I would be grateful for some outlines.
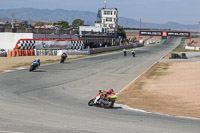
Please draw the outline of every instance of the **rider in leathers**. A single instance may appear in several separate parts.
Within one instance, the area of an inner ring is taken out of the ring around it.
[[[101,94],[101,93],[105,96],[107,93],[109,95],[114,94],[114,90],[112,89],[108,90],[110,91],[99,90],[99,93],[98,93],[96,98],[94,102],[95,105],[100,98]]]

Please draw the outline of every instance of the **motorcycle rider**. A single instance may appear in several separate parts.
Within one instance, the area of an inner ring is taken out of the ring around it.
[[[107,92],[108,95],[115,94],[113,89],[111,89],[108,91]]]
[[[124,54],[125,57],[127,52],[126,50],[125,47],[123,50]]]
[[[64,51],[61,56],[61,60],[63,57],[65,61],[67,57],[67,55]]]
[[[61,57],[65,57],[65,60],[67,56],[66,52],[63,52],[61,56]]]
[[[108,93],[108,95],[115,94],[113,89],[108,90],[110,91],[99,90],[99,93],[98,93],[96,98],[94,102],[95,105],[100,98],[101,96],[101,92],[105,97]]]
[[[39,67],[40,65],[40,59],[38,58],[32,62],[32,65],[35,67]]]
[[[134,50],[135,49],[131,50],[131,52],[134,58],[135,56],[135,51]]]

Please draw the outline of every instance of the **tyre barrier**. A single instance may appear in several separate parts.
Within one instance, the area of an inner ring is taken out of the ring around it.
[[[8,51],[7,57],[12,57],[25,56],[35,56],[35,53],[33,49],[29,50],[15,49],[16,50]]]
[[[170,59],[188,59],[185,53],[180,54],[180,55],[176,53],[172,53]]]

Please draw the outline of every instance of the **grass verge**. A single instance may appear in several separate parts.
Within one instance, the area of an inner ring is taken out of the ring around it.
[[[154,78],[158,78],[156,77],[162,76],[168,73],[166,73],[166,72],[170,65],[169,63],[165,62],[162,62],[158,63],[151,68],[144,76],[148,78],[149,79]]]

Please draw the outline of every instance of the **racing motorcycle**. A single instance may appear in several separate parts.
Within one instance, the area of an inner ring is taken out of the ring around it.
[[[133,57],[135,57],[135,52],[133,51],[131,51]]]
[[[62,54],[61,58],[60,63],[64,63],[65,59],[66,61],[67,55],[68,54]]]
[[[38,64],[34,63],[33,62],[30,66],[29,71],[31,72],[37,69],[38,68]]]
[[[67,59],[66,58],[65,56],[62,56],[60,62],[61,63],[65,63],[63,62]]]
[[[95,106],[93,105],[102,107],[107,108],[113,108],[114,106],[115,100],[119,97],[114,94],[104,94],[100,92],[100,97],[95,104],[94,102],[96,98],[97,97],[92,98],[88,103],[89,106]]]

